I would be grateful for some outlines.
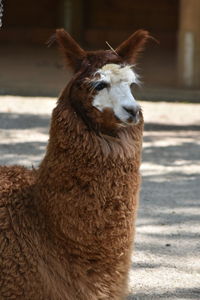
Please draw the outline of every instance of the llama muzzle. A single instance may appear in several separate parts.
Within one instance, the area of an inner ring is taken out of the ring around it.
[[[140,120],[140,115],[141,107],[139,105],[135,105],[133,106],[123,106],[123,111],[124,109],[127,114],[127,121],[126,121],[127,123],[138,124]]]

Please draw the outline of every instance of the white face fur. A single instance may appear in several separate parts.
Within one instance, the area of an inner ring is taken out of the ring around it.
[[[100,78],[95,81],[94,85],[98,91],[93,101],[93,106],[102,111],[106,108],[112,109],[116,117],[121,121],[125,123],[129,122],[137,123],[139,119],[139,113],[140,107],[134,98],[131,92],[131,84],[137,83],[137,78],[130,66],[121,66],[117,64],[106,64],[100,69],[96,73]]]

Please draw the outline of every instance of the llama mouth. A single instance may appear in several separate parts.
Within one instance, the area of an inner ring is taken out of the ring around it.
[[[119,117],[115,116],[118,121],[120,122],[121,126],[126,126],[137,125],[140,121],[141,117],[140,119],[140,112],[142,111],[139,111],[135,114],[129,114],[127,118],[124,120],[120,119]]]
[[[139,123],[140,119],[140,111],[139,111],[134,115],[131,114],[127,120],[126,124],[127,123],[131,125],[132,124],[137,125]]]
[[[141,117],[140,119],[140,112],[139,110],[135,116],[131,115],[129,115],[129,117],[125,120],[120,119],[119,117],[115,115],[115,117],[118,122],[118,126],[120,127],[124,127],[133,125],[137,125],[140,121]]]

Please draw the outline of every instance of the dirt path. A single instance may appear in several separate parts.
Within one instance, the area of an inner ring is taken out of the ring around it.
[[[200,211],[200,105],[167,103],[159,103],[141,102],[146,122],[144,136],[143,164],[141,169],[143,178],[140,206],[137,222],[137,231],[135,249],[133,257],[133,267],[130,273],[130,293],[129,300],[138,299],[200,299]],[[55,99],[43,98],[0,97],[0,164],[22,164],[30,167],[38,164],[44,154],[47,141],[50,113],[55,104]]]

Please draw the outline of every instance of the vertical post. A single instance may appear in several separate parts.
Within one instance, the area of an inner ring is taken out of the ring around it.
[[[63,0],[63,15],[62,13],[63,24],[64,28],[71,33],[72,29],[72,0]]]
[[[180,0],[180,16],[179,29],[178,52],[178,73],[179,81],[180,85],[191,88],[193,87],[200,88],[200,0]]]
[[[83,0],[62,0],[62,4],[60,9],[61,13],[61,26],[62,26],[79,42],[81,42],[83,38]]]

